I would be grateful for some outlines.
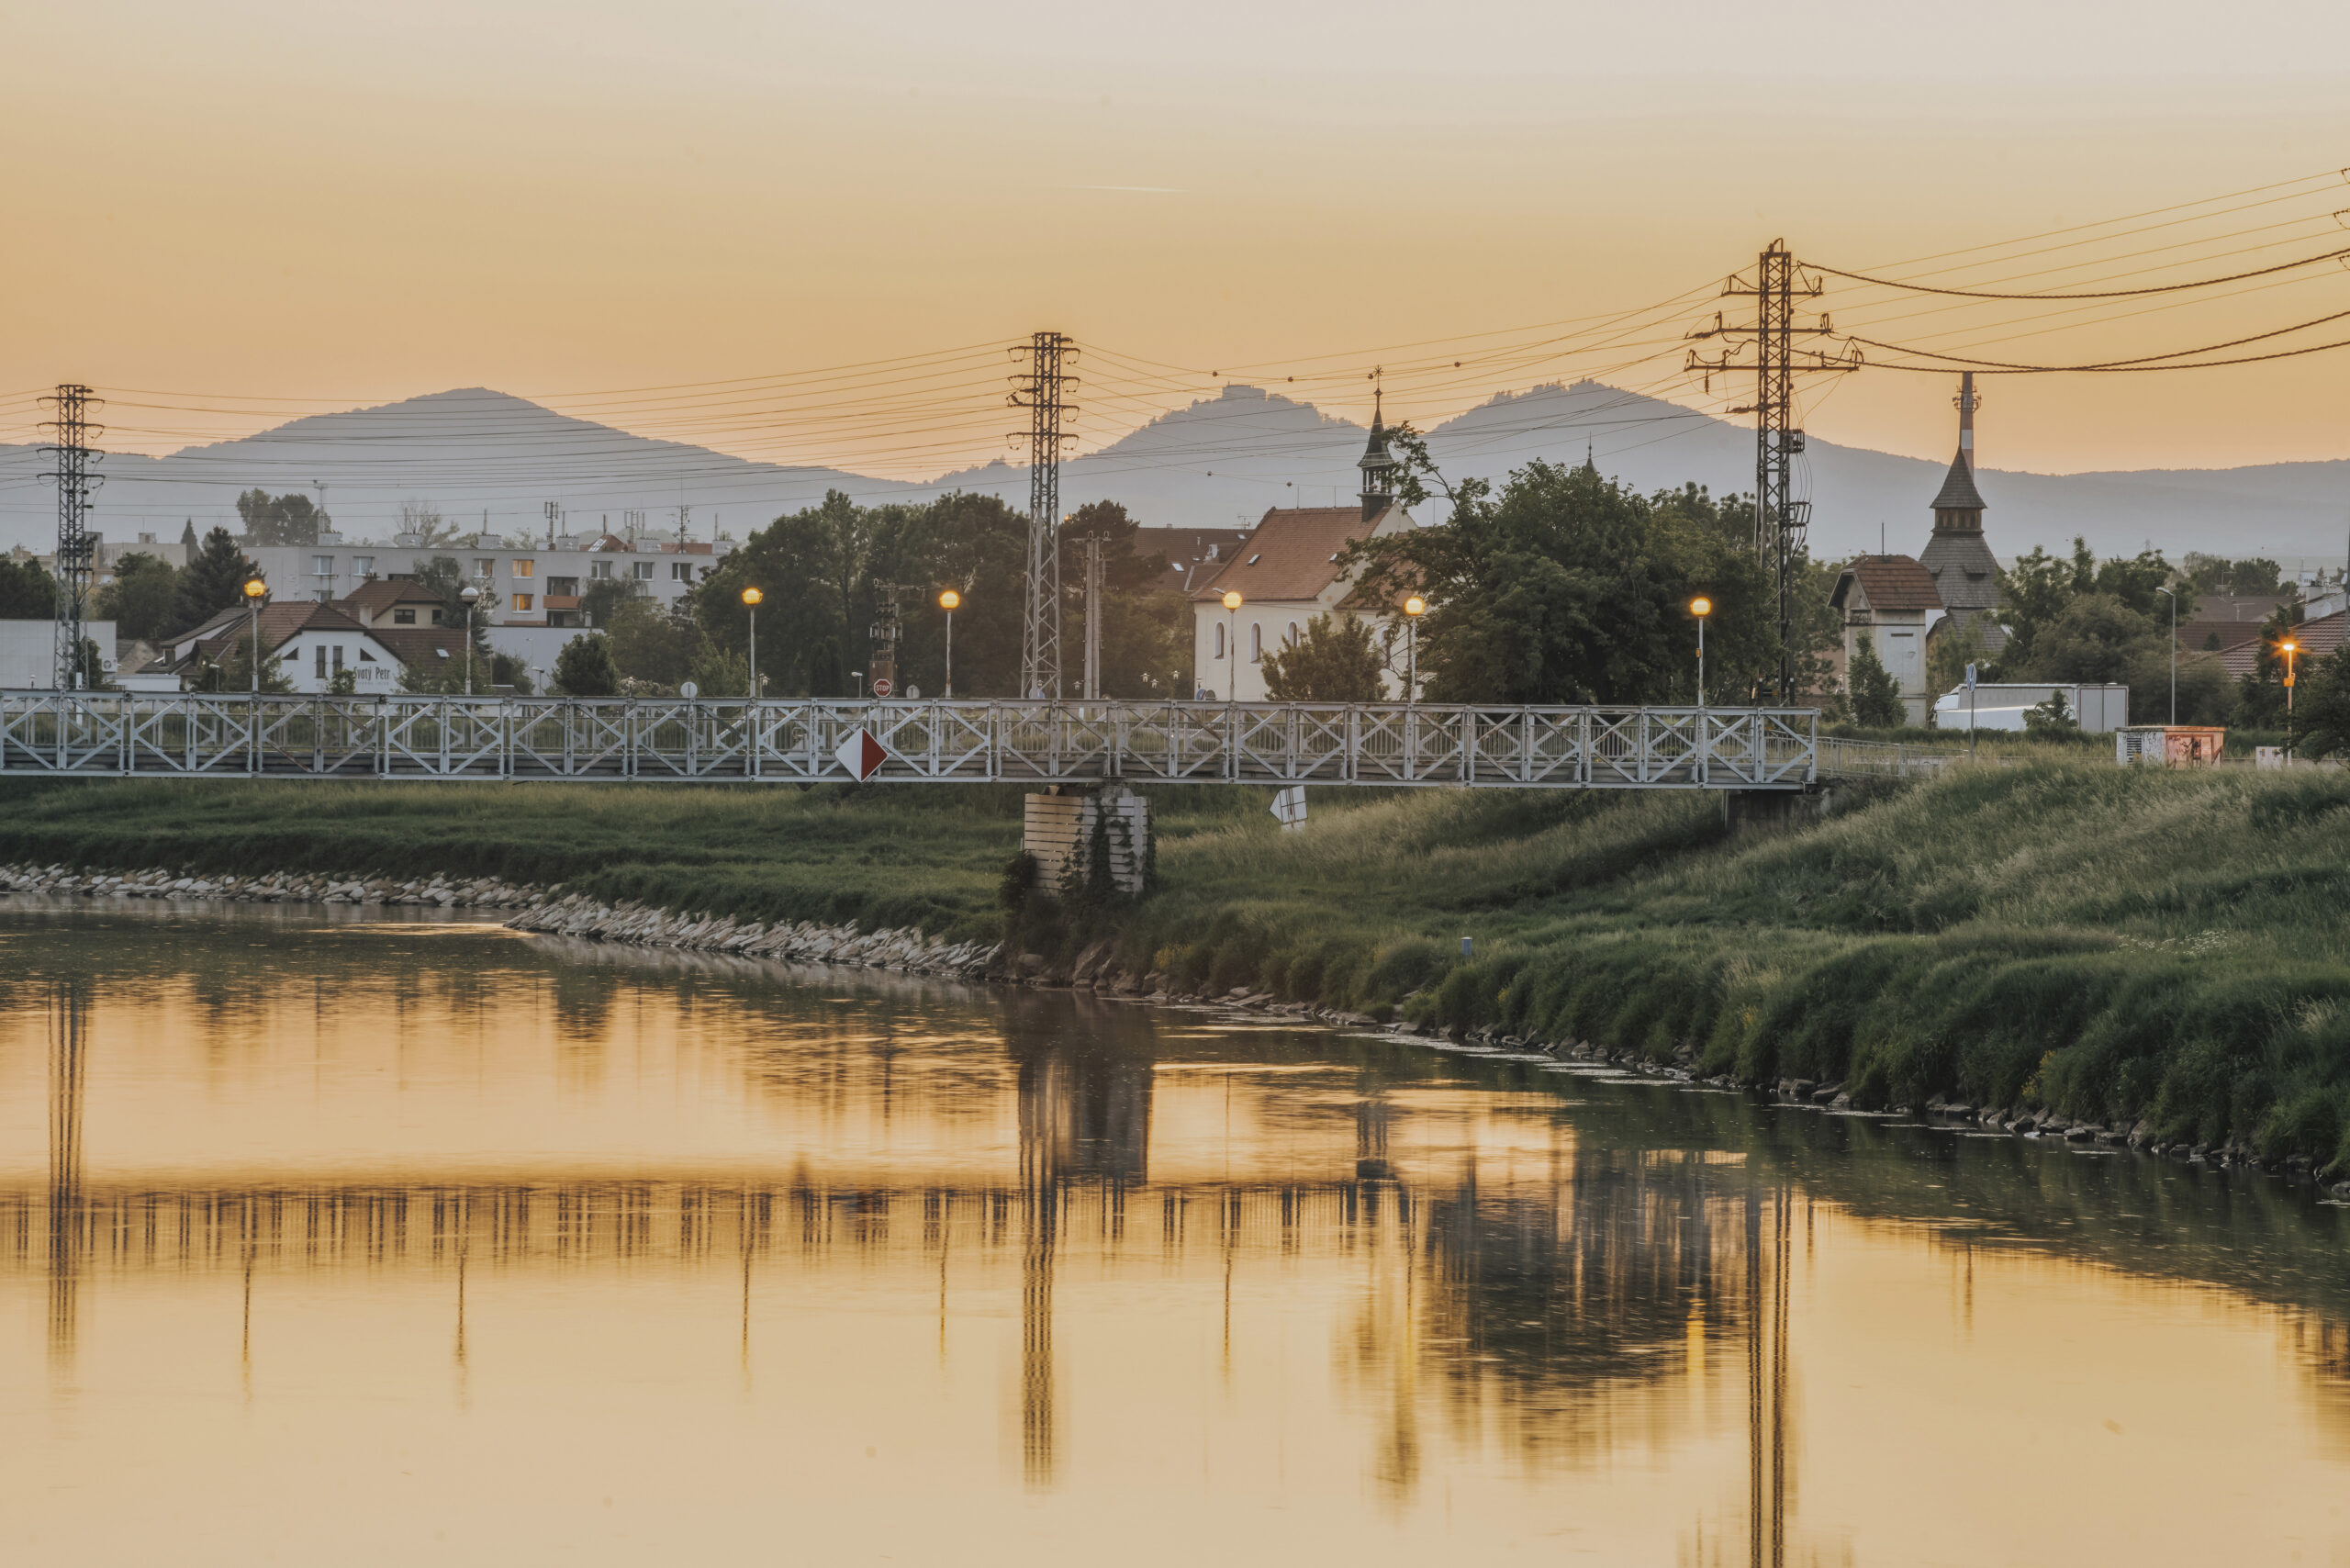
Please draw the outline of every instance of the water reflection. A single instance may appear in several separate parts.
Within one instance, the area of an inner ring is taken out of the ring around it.
[[[701,1301],[718,1285],[735,1397],[853,1412],[891,1386],[911,1427],[955,1424],[968,1362],[990,1361],[990,1324],[1017,1318],[999,1404],[1017,1492],[1046,1503],[1122,1494],[1168,1473],[1154,1430],[1173,1420],[1199,1431],[1205,1475],[1220,1450],[1256,1456],[1211,1495],[1263,1482],[1336,1497],[1326,1462],[1347,1452],[1389,1536],[1357,1541],[1375,1557],[1430,1519],[1536,1540],[1573,1534],[1624,1560],[1766,1564],[1852,1558],[1870,1438],[1805,1422],[1804,1366],[1836,1368],[1820,1398],[1843,1407],[1858,1336],[1903,1328],[1893,1302],[1930,1255],[1950,1260],[1945,1360],[1972,1353],[1978,1257],[2003,1259],[1997,1293],[2108,1290],[2132,1277],[2182,1291],[2222,1276],[2289,1354],[2333,1463],[2350,1454],[2350,1353],[2330,1221],[2191,1175],[1855,1123],[1755,1112],[1738,1099],[1590,1083],[1530,1064],[1449,1058],[1401,1042],[1252,1027],[1038,992],[990,999],[903,978],[811,973],[433,930],[362,932],[305,916],[234,923],[74,914],[17,921],[14,1009],[0,1026],[0,1110],[23,1103],[22,1043],[47,1039],[47,1179],[0,1156],[0,1276],[45,1289],[50,1387],[86,1387],[85,1358],[137,1359],[129,1340],[84,1333],[85,1299],[196,1303],[233,1279],[237,1345],[185,1352],[232,1359],[240,1397],[262,1406],[352,1300],[410,1303],[376,1328],[391,1356],[423,1314],[457,1418],[521,1421],[501,1391],[540,1351],[512,1328],[517,1304],[611,1345],[707,1337]],[[1821,1278],[1820,1215],[1837,1230],[1829,1263],[1863,1266],[1867,1293]],[[2259,1252],[2252,1270],[2194,1238],[2224,1233]],[[1879,1561],[1910,1561],[1898,1535],[1875,1539]]]

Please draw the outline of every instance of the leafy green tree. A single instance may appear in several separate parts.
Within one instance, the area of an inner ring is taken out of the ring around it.
[[[610,697],[619,690],[620,678],[612,660],[610,642],[602,633],[587,633],[567,642],[559,652],[552,677],[554,689],[562,694],[583,698]]]
[[[2120,598],[2101,591],[2077,596],[2039,632],[2031,655],[2019,672],[2025,679],[2068,682],[2127,682],[2149,654],[2160,654],[2164,638],[2148,617],[2130,608]]]
[[[2259,557],[2234,559],[2190,552],[2182,563],[2188,584],[2196,594],[2272,595],[2282,591],[2282,568],[2277,561]],[[2182,619],[2187,618],[2182,605]]]
[[[1278,702],[1369,702],[1380,700],[1383,661],[1368,622],[1349,614],[1313,616],[1295,644],[1267,653],[1260,663],[1270,697]]]
[[[2350,642],[2322,657],[2309,662],[2298,670],[2294,715],[2297,729],[2296,750],[2299,755],[2313,758],[2350,754]]]
[[[1901,728],[1907,722],[1907,711],[1897,683],[1876,655],[1872,639],[1864,636],[1856,639],[1847,679],[1854,722],[1866,728]]]
[[[207,659],[198,663],[192,682],[196,689],[233,694],[253,691],[252,665],[253,640],[249,631],[240,630],[217,664]],[[289,694],[294,689],[274,650],[263,654],[259,690],[263,693]]]
[[[637,598],[621,602],[610,622],[608,633],[614,666],[623,678],[672,691],[687,678],[704,639],[688,613],[675,614],[650,599]]]
[[[2053,691],[2041,703],[2026,710],[2023,715],[2027,735],[2050,738],[2079,734],[2079,722],[2071,714],[2068,701],[2062,691]]]
[[[1977,666],[1979,678],[1990,661],[1987,650],[1984,617],[1975,616],[1962,626],[1953,626],[1936,636],[1928,656],[1927,684],[1930,692],[1938,696],[1964,686],[1966,666],[1971,663]]]
[[[337,670],[330,678],[327,690],[329,695],[342,696],[355,695],[357,690],[357,671],[352,668]]]
[[[171,635],[193,630],[224,609],[242,602],[242,584],[259,572],[255,564],[245,554],[226,527],[215,527],[207,532],[199,549],[177,576],[177,613]]]
[[[533,685],[527,664],[522,658],[502,653],[493,653],[491,660],[491,679],[494,685],[510,688],[515,695],[527,697],[533,694]]]
[[[50,620],[55,615],[56,580],[35,561],[0,557],[0,620]]]
[[[1357,543],[1342,555],[1342,564],[1360,570],[1360,591],[1386,602],[1420,591],[1434,606],[1419,626],[1419,667],[1430,699],[1456,702],[1609,703],[1667,700],[1693,689],[1696,646],[1686,603],[1701,590],[1716,603],[1707,635],[1709,685],[1716,692],[1746,694],[1777,675],[1776,603],[1733,515],[1695,489],[1642,498],[1603,477],[1589,464],[1572,469],[1539,462],[1512,473],[1497,494],[1476,479],[1443,487],[1453,507],[1449,523]],[[1419,436],[1405,426],[1393,444],[1404,455],[1398,500],[1425,499],[1422,474],[1437,477]]]
[[[99,617],[115,621],[118,636],[134,639],[157,639],[173,628],[178,612],[178,570],[158,556],[136,552],[121,557],[115,563],[113,580],[95,596]]]
[[[643,597],[642,584],[632,577],[591,578],[580,599],[580,607],[586,625],[598,630],[609,629],[614,622],[625,604]]]
[[[315,545],[318,533],[330,523],[308,495],[294,493],[274,497],[256,487],[241,494],[236,504],[245,527],[245,543],[250,546]]]

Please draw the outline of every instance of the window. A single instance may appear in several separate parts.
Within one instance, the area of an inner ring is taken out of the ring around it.
[[[678,582],[690,583],[693,579],[693,564],[689,562],[677,562],[671,565],[671,580]]]
[[[1262,648],[1261,623],[1252,623],[1251,632],[1251,652],[1250,656],[1252,662],[1260,662],[1262,657]]]
[[[312,575],[319,577],[330,577],[333,573],[334,559],[332,555],[320,554],[312,556]]]
[[[314,644],[315,663],[315,677],[323,679],[328,676],[328,649],[326,644]]]
[[[1219,659],[1225,657],[1225,628],[1224,624],[1218,623],[1214,626],[1214,649],[1213,657]]]
[[[358,555],[353,558],[353,573],[363,577],[372,578],[375,575],[375,558],[371,555]]]
[[[332,669],[339,674],[344,666],[344,645],[335,644],[332,650]]]
[[[1287,625],[1285,638],[1285,645],[1295,646],[1300,641],[1300,630],[1297,622],[1290,622]]]
[[[510,572],[513,578],[520,579],[532,579],[534,576],[535,563],[534,559],[519,558],[510,563]]]
[[[378,662],[364,646],[359,649],[359,662],[372,664]]]
[[[411,626],[416,624],[416,610],[408,608],[396,608],[391,615],[394,625],[408,625]]]
[[[512,596],[512,606],[517,612],[531,612],[534,608],[534,596],[528,593],[517,593]]]
[[[474,563],[474,577],[477,579],[487,580],[491,577],[496,564],[494,560],[487,558],[475,558]]]
[[[613,563],[607,561],[591,562],[590,575],[592,578],[598,580],[610,580],[614,577]]]
[[[655,563],[648,561],[632,563],[632,577],[638,580],[651,580],[655,575]]]
[[[578,592],[578,578],[571,577],[551,577],[546,582],[546,592],[552,596],[576,597]]]

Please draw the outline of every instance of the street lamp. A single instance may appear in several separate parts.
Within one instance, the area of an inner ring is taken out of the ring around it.
[[[476,609],[481,595],[479,588],[469,584],[462,591],[460,597],[465,607],[465,624],[466,633],[465,651],[466,695],[470,698],[474,693],[473,665],[473,651]]]
[[[952,634],[953,614],[962,601],[957,590],[949,588],[940,592],[938,603],[946,614],[946,641],[945,700],[953,700],[952,672]]]
[[[1234,618],[1237,611],[1243,602],[1243,598],[1236,589],[1223,595],[1222,602],[1227,612],[1227,702],[1237,702],[1237,623]]]
[[[249,651],[252,671],[252,693],[256,696],[260,693],[260,652],[258,641],[258,611],[268,592],[267,584],[258,576],[247,580],[242,586],[242,592],[250,607],[250,632]]]
[[[1690,600],[1689,610],[1697,622],[1697,667],[1696,689],[1697,706],[1702,710],[1705,705],[1704,671],[1705,655],[1705,625],[1713,607],[1710,598],[1700,596]]]
[[[2177,596],[2171,588],[2159,586],[2156,590],[2170,599],[2170,625],[2171,633],[2169,725],[2177,726]]]
[[[2288,697],[2287,750],[2289,756],[2293,742],[2293,690],[2295,684],[2295,670],[2294,658],[2298,644],[2290,639],[2279,643],[2278,649],[2286,655],[2287,663],[2284,683]]]
[[[752,700],[756,702],[758,696],[758,673],[756,666],[756,644],[755,640],[756,610],[764,597],[761,589],[755,586],[747,586],[741,591],[741,599],[747,609],[749,617],[749,648],[748,652],[749,692]]]
[[[1416,594],[1405,599],[1403,608],[1407,619],[1407,670],[1406,704],[1416,702],[1416,622],[1427,609],[1425,599]]]

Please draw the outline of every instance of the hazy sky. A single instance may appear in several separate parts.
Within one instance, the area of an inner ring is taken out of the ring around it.
[[[69,380],[245,399],[229,415],[126,416],[117,443],[157,451],[311,408],[479,384],[543,397],[783,374],[990,342],[1049,326],[1107,348],[1082,429],[1091,444],[1233,374],[1361,416],[1371,364],[1440,361],[1390,379],[1390,405],[1427,423],[1503,388],[1586,374],[1703,403],[1673,342],[1718,304],[1703,292],[1781,234],[1805,257],[1858,271],[2311,176],[2350,162],[2350,6],[2310,3],[2079,5],[1453,3],[926,4],[313,4],[129,2],[20,11],[0,60],[0,154],[13,221],[0,272],[0,393]],[[2185,375],[2016,378],[1991,386],[1981,442],[1986,464],[2065,470],[2350,456],[2350,352]],[[2120,359],[2248,336],[2350,308],[2350,269],[2330,263],[2262,287],[2056,333],[2013,304],[1938,318],[1839,286],[1821,305],[1904,341],[1948,327],[1986,358]],[[2237,271],[2350,242],[2350,185],[2337,177],[2217,206],[2199,226],[2089,234],[2103,244],[1948,277],[2037,290],[2138,272],[2109,287]],[[869,420],[790,429],[808,404],[744,402],[731,425],[655,431],[907,474],[999,454],[1008,424],[984,375],[914,396],[866,388]],[[1828,438],[1933,457],[1951,450],[1950,378],[1882,372],[1849,378],[1806,416]],[[1514,330],[1641,308],[1688,293],[1615,344]],[[2350,320],[2263,346],[2350,339]]]

